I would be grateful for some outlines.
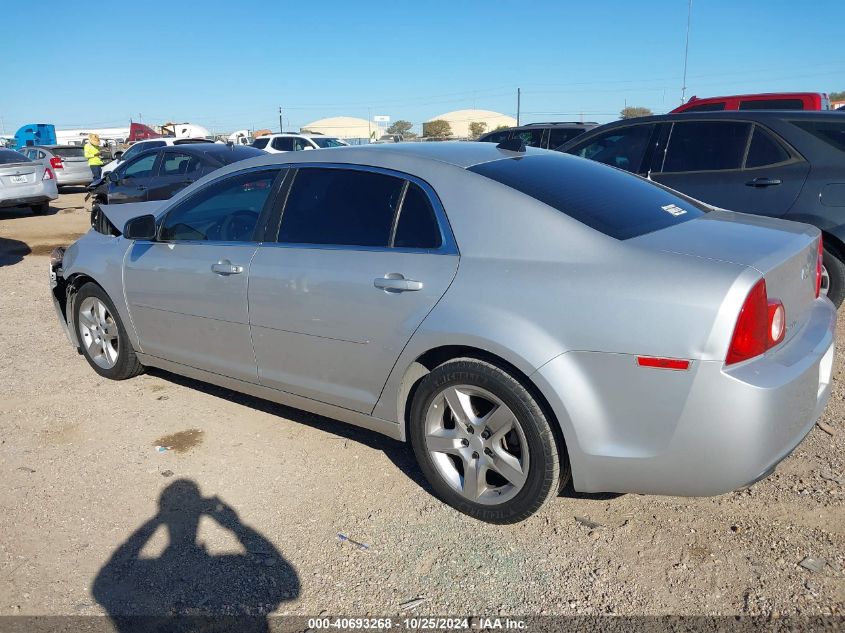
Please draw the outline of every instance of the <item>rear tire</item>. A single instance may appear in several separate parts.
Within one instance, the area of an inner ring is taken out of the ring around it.
[[[114,380],[124,380],[142,373],[144,369],[136,355],[121,320],[113,303],[103,289],[94,283],[90,282],[82,286],[75,297],[74,306],[74,324],[83,354],[91,367],[101,376]]]
[[[457,510],[483,521],[502,524],[519,522],[527,518],[558,493],[561,482],[569,479],[569,465],[565,453],[561,455],[550,422],[539,403],[519,380],[494,364],[470,358],[463,358],[446,362],[424,377],[416,390],[411,407],[409,436],[412,446],[421,469],[437,495]]]
[[[50,208],[49,203],[46,202],[35,205],[31,205],[31,209],[34,215],[44,215],[48,212]]]
[[[838,252],[825,246],[823,253],[823,265],[827,274],[827,296],[834,304],[838,308],[845,297],[845,266]]]

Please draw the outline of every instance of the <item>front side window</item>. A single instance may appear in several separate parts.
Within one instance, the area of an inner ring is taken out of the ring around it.
[[[733,170],[741,167],[751,128],[749,123],[725,121],[692,121],[674,123],[671,133],[662,170],[663,173],[702,171]]]
[[[580,128],[550,128],[548,147],[550,149],[555,149],[582,134],[586,131]]]
[[[302,168],[297,171],[282,217],[278,242],[303,244],[321,244],[384,247],[388,246],[395,212],[404,184],[400,178],[367,171],[340,169]]]
[[[141,178],[147,178],[152,177],[154,165],[158,154],[154,152],[140,157],[128,164],[122,171],[122,178],[128,179]]]
[[[277,137],[272,140],[272,145],[273,149],[280,151],[293,151],[294,147],[293,138],[291,137]]]
[[[278,169],[262,171],[251,171],[226,178],[194,194],[175,207],[166,217],[161,228],[160,237],[161,241],[221,241],[234,242],[253,241],[258,219],[271,193]]]
[[[484,142],[490,142],[498,144],[499,143],[506,140],[510,137],[511,130],[503,130],[501,131],[493,132],[485,136],[480,140]]]
[[[753,168],[771,165],[788,161],[791,157],[788,151],[774,137],[759,126],[755,126],[745,164],[746,168]]]
[[[845,153],[845,118],[841,121],[829,121],[807,120],[791,121],[792,124],[811,134],[823,142]]]
[[[569,153],[636,173],[639,169],[644,157],[654,128],[654,124],[641,124],[615,129],[598,136],[573,149]]]
[[[537,147],[541,148],[544,131],[543,129],[532,129],[528,130],[516,130],[514,133],[514,138],[520,138],[526,146]]]
[[[293,147],[294,151],[301,151],[313,147],[306,138],[297,137],[293,139]]]
[[[162,165],[160,171],[161,176],[187,176],[196,175],[202,169],[202,163],[200,159],[195,156],[187,154],[168,152],[163,155]]]

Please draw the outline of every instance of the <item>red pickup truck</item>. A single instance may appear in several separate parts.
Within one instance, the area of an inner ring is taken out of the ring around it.
[[[767,93],[704,98],[692,97],[685,103],[670,112],[674,113],[696,111],[747,110],[830,110],[830,101],[826,93],[802,93]]]

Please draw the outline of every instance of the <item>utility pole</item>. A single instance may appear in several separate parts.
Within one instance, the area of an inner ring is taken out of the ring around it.
[[[690,27],[691,11],[692,0],[688,0],[688,16],[686,33],[685,48],[684,59],[683,82],[681,96],[681,104],[685,103],[685,93],[687,88],[686,84],[687,76],[687,71],[688,51]]]
[[[279,119],[280,129],[280,133],[283,133],[282,112],[282,108],[283,107],[279,106]]]
[[[517,88],[517,126],[521,125],[520,124],[520,120],[521,100],[521,88]]]

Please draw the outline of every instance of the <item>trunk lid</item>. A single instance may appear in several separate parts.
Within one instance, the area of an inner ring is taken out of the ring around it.
[[[809,309],[815,298],[816,270],[820,232],[817,228],[805,224],[720,210],[715,210],[700,218],[629,240],[631,244],[654,250],[731,263],[757,270],[765,280],[769,299],[779,299],[784,305],[787,324],[786,339],[792,338],[809,316]]]
[[[25,162],[0,164],[0,185],[7,188],[13,188],[19,186],[25,186],[35,184],[43,175],[43,166],[31,161]]]

